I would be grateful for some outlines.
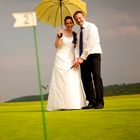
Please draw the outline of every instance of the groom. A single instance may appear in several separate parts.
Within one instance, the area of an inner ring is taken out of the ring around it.
[[[103,85],[101,75],[101,54],[102,52],[100,44],[99,35],[98,30],[95,24],[91,23],[86,21],[84,14],[82,11],[76,11],[73,16],[76,22],[81,28],[80,32],[78,34],[79,43],[78,44],[79,47],[76,47],[76,65],[79,65],[80,63],[81,71],[81,75],[84,88],[86,96],[86,98],[89,102],[88,106],[83,107],[83,109],[92,109],[90,108],[100,109],[104,108],[103,91]],[[93,85],[93,80],[94,82],[94,88]],[[95,91],[94,89],[95,86]],[[79,56],[80,54],[80,58]]]

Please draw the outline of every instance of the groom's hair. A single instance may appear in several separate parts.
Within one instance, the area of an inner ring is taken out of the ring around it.
[[[73,15],[74,20],[75,18],[75,16],[80,13],[84,16],[85,16],[83,12],[81,11],[76,11]]]

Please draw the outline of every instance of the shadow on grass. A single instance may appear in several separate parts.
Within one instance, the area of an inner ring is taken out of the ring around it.
[[[72,111],[76,112],[81,111],[85,112],[90,111],[91,113],[91,111],[95,112],[99,111],[97,112],[129,112],[130,111],[131,112],[136,111],[140,111],[140,108],[137,108],[133,109],[97,109],[99,110],[95,109],[81,110],[61,110],[57,112],[63,112],[67,111],[74,112]],[[31,112],[35,113],[33,112],[42,112],[42,110],[23,110],[25,111],[20,110],[18,111],[0,111],[0,113],[16,113],[27,112],[27,113]],[[54,111],[49,111],[43,110],[48,113],[49,112],[56,112]]]
[[[134,111],[140,111],[140,108],[126,109],[122,109],[124,108],[120,109],[101,109],[96,111],[105,112],[121,112]]]
[[[21,110],[17,111],[0,111],[0,113],[15,113],[28,112],[26,113],[30,112],[34,112],[32,113],[37,112],[42,112],[42,110],[26,110],[22,111]],[[46,113],[46,110],[45,111]]]

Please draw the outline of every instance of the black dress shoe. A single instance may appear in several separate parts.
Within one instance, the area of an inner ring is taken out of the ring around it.
[[[105,106],[101,104],[97,104],[99,105],[96,105],[95,109],[103,109],[104,107]]]
[[[95,105],[91,104],[87,105],[89,106],[82,107],[82,109],[91,109],[97,107]]]

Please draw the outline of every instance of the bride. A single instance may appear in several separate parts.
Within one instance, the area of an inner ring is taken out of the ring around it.
[[[76,33],[72,31],[72,30],[74,23],[72,17],[68,16],[66,16],[64,20],[65,25],[65,29],[62,29],[58,32],[57,37],[55,42],[55,46],[57,50],[55,60],[51,81],[48,99],[47,108],[48,111],[68,109],[80,109],[87,104],[86,103],[85,95],[82,83],[81,78],[79,67],[77,68],[72,67],[74,63],[75,59],[74,55],[74,51],[76,44],[77,39],[76,38]]]

